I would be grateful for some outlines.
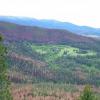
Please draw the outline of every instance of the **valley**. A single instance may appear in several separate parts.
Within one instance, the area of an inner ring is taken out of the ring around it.
[[[83,89],[85,85],[90,84],[93,88],[94,91],[98,98],[100,98],[100,44],[100,40],[95,38],[78,35],[66,30],[54,29],[43,28],[35,26],[29,26],[19,25],[14,23],[4,22],[0,22],[0,32],[4,37],[4,44],[7,48],[7,61],[9,69],[8,70],[8,77],[11,82],[11,87],[14,100],[75,100],[79,96]]]

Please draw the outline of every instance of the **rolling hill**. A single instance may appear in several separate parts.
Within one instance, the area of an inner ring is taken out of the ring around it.
[[[98,37],[99,36],[100,38],[100,29],[99,28],[95,28],[87,26],[81,26],[77,25],[67,22],[62,22],[54,20],[40,20],[32,18],[23,17],[19,17],[5,16],[0,16],[0,21],[8,22],[17,24],[21,25],[32,26],[36,26],[45,28],[56,29],[64,29],[74,33],[86,36]]]
[[[96,39],[92,38],[84,37],[86,36],[77,35],[73,33],[66,30],[56,29],[51,29],[43,28],[35,26],[27,26],[21,25],[10,23],[4,22],[0,22],[0,33],[3,33],[5,35],[6,39],[13,40],[28,40],[39,43],[61,43],[66,42],[64,43],[71,42],[83,42],[85,43],[90,42],[92,43],[96,41]]]

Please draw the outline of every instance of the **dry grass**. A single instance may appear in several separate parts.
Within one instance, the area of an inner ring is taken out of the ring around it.
[[[49,94],[48,95],[42,94],[44,95],[36,95],[38,96],[34,95],[33,94],[34,90],[33,92],[33,86],[31,85],[25,85],[21,86],[15,85],[17,86],[13,85],[12,88],[12,90],[13,100],[77,100],[74,98],[78,97],[79,93],[75,92],[77,93],[63,92],[65,91],[58,91],[54,92],[54,91],[50,91]],[[51,95],[50,93],[51,92]]]
[[[61,90],[60,92],[58,88],[58,91],[54,91],[53,89],[53,91],[47,90],[47,94],[42,94],[42,95],[37,92],[34,88],[36,88],[34,86],[29,84],[25,85],[14,85],[16,84],[12,85],[12,90],[13,100],[77,100],[77,99],[79,96],[81,91],[83,90],[84,86],[80,85],[80,86],[75,85],[78,89],[80,91],[72,92],[63,91]],[[93,87],[93,90],[96,92],[100,93],[100,88]],[[35,96],[34,93],[37,93]],[[45,93],[44,90],[43,92]]]

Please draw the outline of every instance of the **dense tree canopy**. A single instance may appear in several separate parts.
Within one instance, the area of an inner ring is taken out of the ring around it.
[[[12,100],[12,98],[9,91],[9,87],[10,83],[9,83],[7,75],[7,70],[6,57],[6,48],[3,44],[2,42],[3,40],[2,36],[0,34],[0,100]]]

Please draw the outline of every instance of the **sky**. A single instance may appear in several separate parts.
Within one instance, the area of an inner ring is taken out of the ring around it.
[[[100,0],[0,0],[0,16],[13,16],[30,17],[40,19],[52,19],[61,21],[66,22],[70,22],[79,25],[83,25],[95,27],[100,28]]]

